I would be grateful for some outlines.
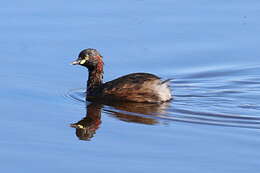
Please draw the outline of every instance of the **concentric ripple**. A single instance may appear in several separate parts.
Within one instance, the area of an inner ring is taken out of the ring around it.
[[[217,68],[213,70],[203,70],[198,72],[194,72],[173,76],[176,79],[170,83],[173,91],[174,99],[171,103],[161,105],[141,104],[134,104],[126,105],[112,104],[103,106],[102,111],[121,120],[129,121],[139,123],[147,122],[136,117],[152,119],[156,121],[156,123],[149,123],[154,124],[174,121],[190,123],[225,126],[247,128],[260,128],[260,74],[256,75],[260,71],[260,67],[227,67],[225,68]],[[85,89],[75,89],[68,92],[66,96],[78,102],[84,103]]]

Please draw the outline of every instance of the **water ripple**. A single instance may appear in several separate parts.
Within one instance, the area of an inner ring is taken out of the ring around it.
[[[142,104],[135,104],[126,105],[126,102],[122,105],[117,103],[103,106],[103,112],[104,112],[123,121],[150,124],[155,124],[166,121],[169,122],[173,121],[178,122],[212,125],[247,128],[260,128],[260,79],[260,75],[251,72],[260,71],[260,67],[253,67],[239,68],[235,68],[217,69],[213,70],[196,72],[190,74],[178,75],[178,78],[174,77],[176,79],[170,83],[174,93],[174,100],[167,105],[161,106],[157,105],[149,106]],[[72,100],[82,103],[84,103],[85,89],[75,89],[70,91],[65,95]]]

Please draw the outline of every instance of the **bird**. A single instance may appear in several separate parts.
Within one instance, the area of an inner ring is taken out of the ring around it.
[[[104,64],[102,55],[95,49],[91,48],[87,48],[80,52],[77,59],[70,64],[75,65],[80,65],[88,69],[88,76],[86,92],[86,100],[91,101],[101,101],[108,102],[119,101],[128,102],[151,103],[161,103],[170,101],[173,98],[169,84],[170,79],[166,80],[163,80],[159,77],[153,74],[147,73],[132,73],[104,83],[103,81],[104,69],[103,71]]]

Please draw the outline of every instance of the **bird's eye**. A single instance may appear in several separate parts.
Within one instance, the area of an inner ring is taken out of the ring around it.
[[[87,60],[88,62],[89,59],[89,55],[87,55],[83,58],[85,59],[80,60],[80,64],[85,64]]]

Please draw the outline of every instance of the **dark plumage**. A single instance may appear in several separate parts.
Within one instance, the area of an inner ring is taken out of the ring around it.
[[[161,81],[160,78],[152,74],[146,73],[135,73],[129,74],[108,82],[103,83],[103,62],[102,57],[98,51],[94,49],[88,49],[81,51],[76,61],[72,62],[73,66],[78,64],[88,68],[89,73],[89,77],[87,83],[87,92],[86,99],[88,100],[121,101],[146,102],[152,103],[156,103],[168,101],[172,98],[170,89],[168,85],[167,81]]]

